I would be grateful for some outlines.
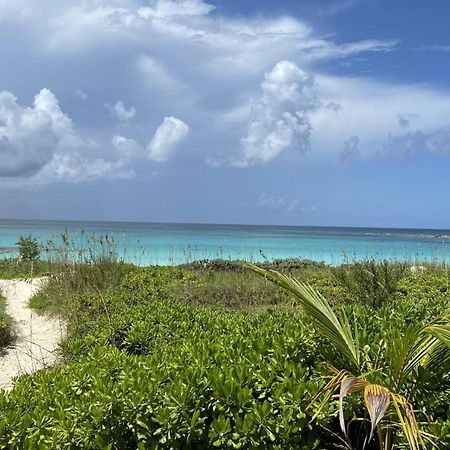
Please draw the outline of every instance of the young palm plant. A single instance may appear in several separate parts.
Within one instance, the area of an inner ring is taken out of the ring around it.
[[[392,450],[399,433],[403,434],[411,450],[425,449],[428,444],[436,445],[434,438],[420,429],[413,407],[410,400],[418,379],[417,374],[422,370],[431,370],[449,363],[450,357],[450,315],[444,315],[426,324],[404,324],[401,330],[397,325],[391,329],[389,339],[381,346],[383,355],[371,355],[361,338],[363,334],[358,327],[356,319],[351,320],[344,310],[334,311],[324,297],[305,283],[276,271],[264,269],[252,264],[246,264],[250,269],[295,295],[299,305],[310,319],[318,332],[331,343],[341,356],[342,367],[331,367],[331,375],[328,382],[311,402],[315,404],[318,397],[323,395],[323,399],[314,416],[317,416],[335,393],[339,392],[339,421],[343,434],[347,436],[343,405],[345,397],[358,392],[362,392],[370,419],[370,430],[365,439],[364,446],[376,437],[380,450]]]

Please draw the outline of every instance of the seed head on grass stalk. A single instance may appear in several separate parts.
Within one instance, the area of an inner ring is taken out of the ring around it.
[[[403,330],[398,331],[396,340],[390,342],[389,354],[382,355],[373,362],[362,344],[356,320],[351,321],[344,310],[334,311],[326,299],[308,285],[296,279],[273,270],[266,269],[247,263],[248,268],[293,294],[304,312],[311,320],[317,331],[330,342],[343,358],[343,368],[332,367],[328,383],[324,386],[310,404],[316,404],[317,397],[324,396],[314,416],[317,417],[335,393],[339,391],[339,420],[342,431],[348,440],[344,417],[344,398],[349,395],[363,392],[364,402],[370,416],[370,430],[365,439],[365,444],[376,438],[381,450],[392,450],[399,435],[403,434],[411,450],[426,449],[426,441],[435,444],[433,437],[420,429],[413,407],[409,399],[412,395],[411,385],[407,391],[405,385],[419,368],[429,369],[437,365],[450,364],[450,315],[446,314],[425,325],[405,325]]]

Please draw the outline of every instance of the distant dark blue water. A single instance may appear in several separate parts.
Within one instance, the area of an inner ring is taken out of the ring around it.
[[[62,233],[66,230],[77,246],[82,247],[87,235],[109,235],[115,239],[118,256],[126,261],[142,265],[152,264],[169,265],[207,258],[240,259],[259,261],[266,259],[297,257],[337,264],[346,261],[359,260],[371,257],[378,259],[417,261],[431,261],[450,262],[450,230],[363,228],[232,225],[140,223],[99,222],[28,221],[0,220],[0,248],[12,251],[20,235],[32,235],[44,244],[49,239],[59,241]],[[2,253],[9,255],[15,253]]]

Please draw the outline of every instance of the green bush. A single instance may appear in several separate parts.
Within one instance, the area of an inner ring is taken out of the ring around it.
[[[15,337],[14,322],[12,318],[7,314],[6,307],[6,301],[4,297],[0,294],[0,349],[4,348],[12,343]]]
[[[329,364],[342,368],[342,356],[314,331],[310,321],[295,306],[291,298],[275,289],[264,280],[238,271],[156,267],[141,268],[109,261],[98,261],[89,265],[77,264],[53,279],[30,303],[41,311],[60,315],[68,325],[68,336],[62,346],[63,360],[59,366],[20,378],[11,392],[0,394],[0,448],[185,449],[328,449],[340,445],[337,402],[331,402],[312,420],[320,401],[310,404],[313,396],[324,386]],[[356,298],[326,267],[297,269],[298,273],[330,299],[337,309],[345,310],[358,332],[361,347],[369,360],[381,370],[371,375],[381,380],[399,349],[390,346],[390,342],[401,342],[406,325],[428,322],[430,306],[434,317],[448,309],[447,278],[444,273],[399,276],[389,289],[391,302],[384,299],[372,310],[373,285],[361,283]],[[450,389],[448,362],[444,362],[431,373],[422,370],[413,374],[408,390],[424,429],[438,435],[444,443],[448,442]],[[351,436],[357,436],[367,422],[351,420],[363,416],[364,404],[362,399],[347,399],[345,409],[346,421],[351,423]],[[373,443],[368,443],[365,450],[371,450]]]
[[[386,260],[381,262],[371,259],[350,264],[344,264],[333,268],[332,273],[341,286],[345,289],[349,297],[358,303],[372,307],[374,309],[378,308],[393,296],[396,291],[400,279],[407,273],[408,265],[405,263],[393,263]]]
[[[35,261],[39,259],[41,250],[41,246],[35,237],[29,236],[21,236],[16,244],[18,246],[19,250],[20,259],[24,261]]]
[[[92,328],[79,329],[66,348],[68,357],[78,356],[75,361],[64,366],[21,378],[12,392],[0,399],[0,444],[12,448],[54,448],[64,444],[70,448],[167,448],[241,448],[306,449],[323,448],[317,426],[310,426],[311,412],[306,411],[309,400],[318,387],[321,365],[315,367],[317,347],[309,330],[296,314],[268,312],[264,314],[234,313],[208,308],[197,308],[167,300],[159,300],[151,294],[138,294],[131,302],[126,300],[125,290],[105,301],[116,309],[109,309],[109,316]],[[102,307],[99,298],[91,301],[91,313]]]

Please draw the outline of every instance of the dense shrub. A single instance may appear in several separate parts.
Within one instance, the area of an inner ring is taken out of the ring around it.
[[[310,270],[323,269],[327,267],[325,263],[310,260],[301,258],[286,258],[284,259],[276,259],[258,264],[258,266],[262,267],[266,269],[270,269],[287,272],[303,270]]]
[[[309,449],[320,448],[321,437],[317,427],[309,425],[312,413],[307,411],[309,400],[319,387],[320,364],[316,367],[317,346],[310,331],[296,314],[268,312],[264,314],[234,313],[208,308],[198,308],[139,294],[132,303],[138,303],[123,309],[119,306],[96,330],[86,330],[74,336],[66,351],[70,356],[78,353],[77,360],[59,368],[22,378],[12,392],[0,399],[0,443],[11,448],[51,448],[63,444],[70,448],[138,448],[238,448]],[[123,291],[109,303],[121,304],[124,300]],[[93,300],[94,310],[101,304]],[[77,345],[85,345],[82,352]]]
[[[15,337],[14,325],[14,321],[8,314],[6,310],[6,299],[2,296],[0,291],[0,349],[1,349],[11,344]]]
[[[396,303],[399,303],[398,307],[409,310],[408,314],[413,321],[423,320],[431,320],[446,311],[450,304],[450,273],[430,273],[426,272],[418,275],[410,275],[405,277],[399,281],[395,298]]]
[[[41,246],[35,237],[29,236],[21,236],[16,244],[18,246],[19,250],[20,259],[27,261],[35,261],[39,259],[41,250]]]
[[[227,449],[330,449],[341,444],[336,402],[329,403],[312,422],[321,399],[311,405],[311,399],[325,383],[323,376],[328,373],[328,364],[342,368],[342,356],[314,331],[309,320],[296,308],[293,299],[254,275],[238,271],[159,267],[138,268],[130,265],[105,261],[89,265],[76,265],[53,279],[31,302],[39,311],[62,315],[68,325],[68,337],[62,347],[64,359],[58,367],[19,378],[13,392],[0,394],[0,446],[5,448],[184,449],[220,448]],[[362,275],[354,278],[366,280],[354,290],[338,277],[330,276],[330,268],[302,269],[293,270],[331,300],[336,308],[344,309],[358,333],[361,348],[380,370],[371,376],[381,379],[398,351],[390,343],[401,342],[406,325],[425,322],[448,309],[448,281],[445,272],[383,277],[380,267],[373,270],[378,280],[389,280],[389,297],[380,296],[375,311],[371,302],[373,293],[380,294]],[[450,445],[449,431],[450,371],[445,361],[432,372],[422,371],[413,374],[411,384],[406,386],[424,429],[433,433]],[[364,404],[362,398],[346,400],[345,418],[351,425],[351,436],[357,436],[367,423],[351,419],[363,416]]]
[[[242,261],[236,260],[210,259],[203,259],[184,264],[179,267],[196,271],[215,272],[244,272],[246,271]]]
[[[379,262],[373,259],[369,259],[364,261],[341,265],[333,268],[332,272],[339,283],[346,291],[351,299],[359,303],[369,306],[376,309],[393,296],[396,291],[398,283],[402,277],[406,274],[408,267],[407,263],[393,263],[386,260]]]
[[[204,259],[181,265],[181,267],[197,271],[220,272],[238,272],[249,273],[245,268],[243,261],[237,260],[209,259]],[[287,258],[283,259],[276,259],[256,264],[262,267],[270,269],[286,271],[295,271],[307,269],[318,269],[327,267],[324,263],[314,261],[301,258]]]
[[[27,278],[38,276],[47,275],[51,273],[57,273],[60,271],[60,267],[47,261],[40,260],[34,261],[27,261],[15,258],[8,259],[0,259],[0,279]]]

